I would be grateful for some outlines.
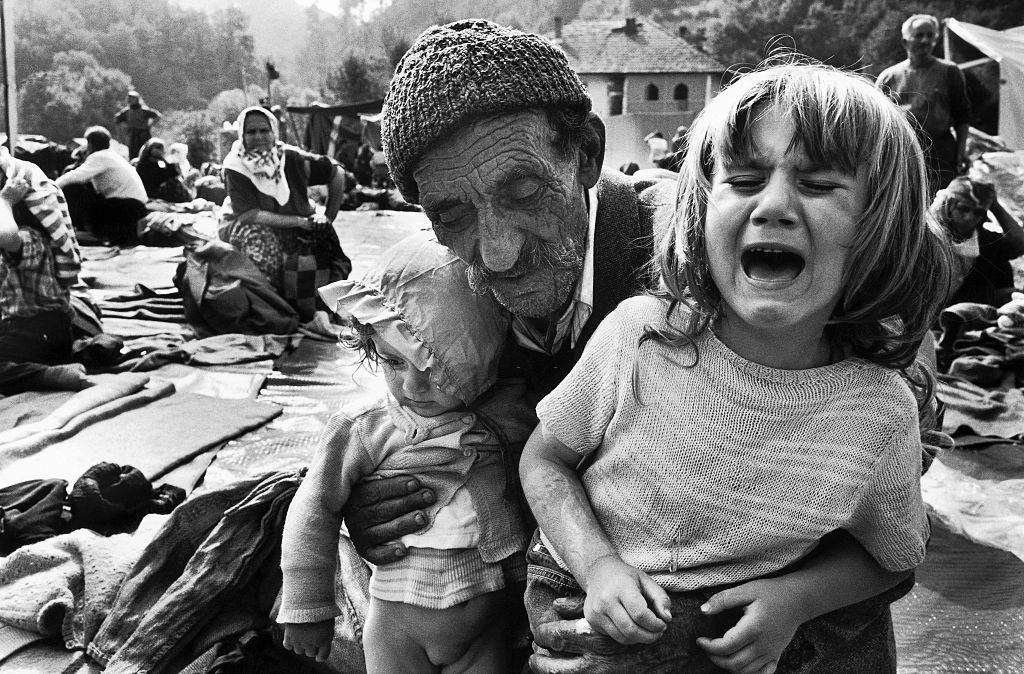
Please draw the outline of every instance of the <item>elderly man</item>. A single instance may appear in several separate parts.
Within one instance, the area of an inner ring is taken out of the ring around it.
[[[422,204],[438,238],[469,264],[468,283],[479,291],[492,293],[515,317],[506,352],[506,374],[528,378],[537,397],[549,391],[575,363],[598,323],[622,300],[651,284],[648,270],[657,223],[672,216],[673,180],[641,180],[601,169],[605,142],[604,123],[593,113],[587,91],[559,49],[541,37],[473,19],[430,29],[420,36],[398,66],[385,102],[381,134],[393,178],[407,201]],[[424,526],[422,507],[434,498],[412,476],[378,480],[362,487],[347,515],[348,528],[363,555],[381,565],[405,554],[398,537]],[[530,661],[536,671],[597,672],[649,667],[652,663],[621,652],[621,647],[581,626],[581,604],[535,608],[532,628],[537,646],[563,651],[557,658],[542,650]],[[892,648],[890,593],[804,624],[783,656],[784,668],[800,668],[815,650],[814,643],[837,645],[851,630],[883,653]],[[791,587],[826,586],[839,583],[864,600],[888,587],[871,568],[874,563],[849,537],[830,542],[806,567],[774,581],[789,600],[819,602],[830,592],[807,598]],[[787,586],[785,579],[800,575],[804,581]],[[736,654],[731,649],[717,654],[728,660]],[[821,613],[841,606],[820,606]],[[848,664],[844,658],[827,664]]]
[[[878,86],[891,93],[914,120],[920,130],[932,179],[932,192],[942,189],[959,173],[965,172],[969,164],[966,148],[971,112],[964,76],[956,65],[933,56],[933,51],[939,36],[939,22],[933,15],[917,14],[908,18],[902,25],[902,38],[908,59],[882,71],[877,80]]]

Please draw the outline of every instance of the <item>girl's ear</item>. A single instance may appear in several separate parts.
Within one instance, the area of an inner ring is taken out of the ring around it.
[[[590,189],[596,185],[600,176],[605,150],[605,126],[601,119],[595,114],[591,112],[587,117],[585,125],[585,137],[579,148],[579,169],[580,180],[586,189]]]

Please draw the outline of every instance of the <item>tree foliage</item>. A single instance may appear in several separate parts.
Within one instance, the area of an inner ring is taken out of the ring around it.
[[[130,78],[120,70],[101,66],[92,55],[81,51],[57,52],[53,55],[50,69],[31,74],[22,85],[19,100],[21,126],[26,131],[43,134],[55,140],[64,141],[80,136],[87,126],[99,124],[112,128],[113,116],[122,105],[130,85]]]
[[[338,68],[328,76],[325,87],[337,101],[346,102],[357,102],[378,98],[384,94],[384,88],[381,83],[381,78],[375,71],[381,70],[384,64],[378,60],[374,62],[349,50]]]
[[[15,62],[19,87],[38,73],[52,71],[56,54],[74,50],[88,52],[102,68],[115,68],[128,75],[131,87],[138,89],[149,105],[160,110],[201,108],[219,91],[240,86],[243,80],[257,81],[263,69],[255,61],[253,44],[245,14],[235,6],[209,15],[200,11],[182,9],[164,0],[129,2],[122,0],[33,0],[15,4]],[[22,110],[23,118],[31,118],[32,111]]]
[[[622,17],[624,2],[614,0],[340,0],[341,13],[331,16],[313,6],[301,8],[287,0],[251,0],[245,3],[216,0],[20,0],[14,4],[16,67],[23,130],[62,139],[80,135],[87,123],[111,124],[111,114],[122,105],[127,88],[137,88],[149,104],[175,120],[174,110],[209,110],[215,126],[267,93],[263,58],[273,58],[282,69],[282,78],[274,83],[274,101],[302,105],[318,98],[329,104],[375,98],[385,91],[396,64],[418,34],[431,25],[467,17],[483,17],[531,31],[550,33],[556,16],[567,23],[576,18]],[[689,39],[727,65],[759,62],[773,36],[786,35],[800,52],[838,66],[856,67],[872,75],[905,57],[899,39],[900,24],[910,13],[925,12],[1001,29],[1024,24],[1024,2],[1017,0],[804,0],[633,0],[629,5],[636,16],[651,18],[670,30],[683,26]],[[205,128],[198,117],[188,122],[167,121],[164,125],[176,133]],[[252,27],[259,27],[260,41],[269,45],[258,51]]]

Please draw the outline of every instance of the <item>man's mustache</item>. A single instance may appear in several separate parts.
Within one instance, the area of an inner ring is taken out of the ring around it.
[[[486,267],[479,256],[468,266],[467,275],[470,287],[477,292],[484,293],[497,278],[513,278],[544,266],[553,270],[580,271],[583,266],[583,254],[571,239],[566,245],[545,242],[531,237],[521,251],[518,259],[513,267],[503,272],[496,272]]]

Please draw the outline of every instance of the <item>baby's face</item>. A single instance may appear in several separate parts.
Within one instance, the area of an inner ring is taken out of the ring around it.
[[[376,335],[371,338],[377,351],[388,389],[399,404],[424,417],[431,417],[462,408],[466,405],[459,399],[440,390],[435,384],[430,368],[419,370],[406,356]]]

